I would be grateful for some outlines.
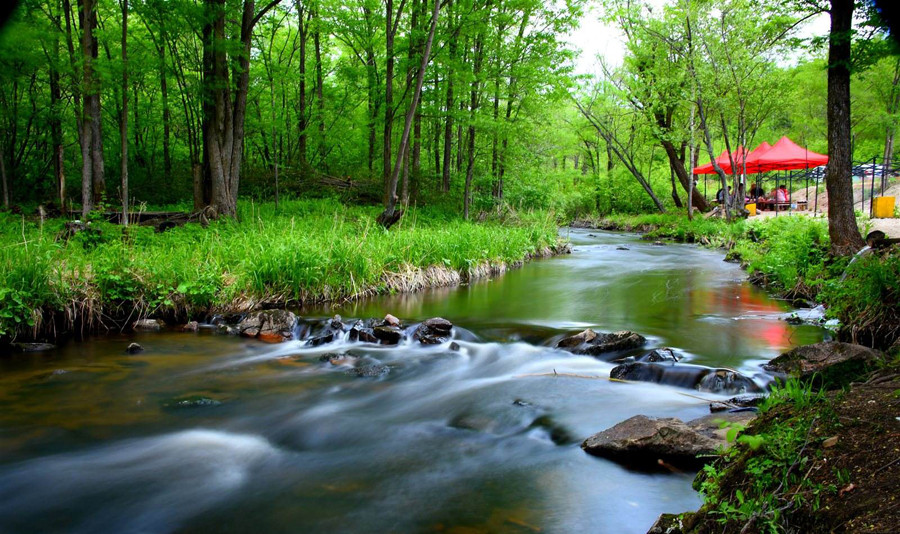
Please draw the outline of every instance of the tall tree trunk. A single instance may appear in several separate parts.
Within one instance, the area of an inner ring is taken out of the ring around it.
[[[127,45],[128,0],[122,0],[122,34],[121,49],[122,59],[122,105],[120,127],[121,149],[121,180],[122,224],[127,227],[128,221],[128,204],[129,200],[128,189],[128,148],[127,133],[128,111],[128,78]]]
[[[299,87],[298,114],[299,129],[298,148],[301,165],[307,162],[308,114],[306,107],[306,61],[307,57],[306,48],[308,28],[304,21],[305,13],[303,6],[300,0],[296,0],[296,5],[298,13],[298,30],[300,35],[299,54],[299,73],[298,77]]]
[[[398,149],[398,157],[393,169],[387,192],[387,201],[385,211],[378,217],[378,222],[388,228],[397,221],[402,213],[396,210],[396,190],[402,161],[407,151],[410,132],[413,118],[420,99],[426,70],[429,61],[441,3],[441,0],[434,0],[434,5],[429,32],[424,49],[420,66],[417,76],[416,87],[405,119],[404,128]]]
[[[100,202],[103,198],[106,191],[102,128],[102,112],[100,95],[101,89],[98,75],[92,78],[93,85],[91,95],[90,113],[92,117],[91,123],[92,135],[91,158],[92,166],[92,187],[94,204]],[[99,49],[99,41],[96,33],[98,25],[97,7],[99,3],[93,0],[94,7],[90,13],[91,39],[91,49],[92,61],[97,62]]]
[[[479,103],[479,86],[480,82],[479,78],[483,59],[483,42],[484,38],[482,34],[475,40],[474,51],[473,79],[471,86],[469,108],[470,115],[469,120],[467,143],[467,164],[464,193],[464,219],[468,220],[470,212],[471,192],[471,184],[473,179],[475,159],[475,143],[476,129],[475,122],[477,110]]]
[[[9,198],[9,188],[7,174],[6,172],[5,155],[3,148],[3,143],[0,143],[0,187],[2,187],[2,200],[4,209],[9,209],[10,205]]]
[[[59,203],[60,211],[66,212],[66,197],[64,167],[64,151],[61,116],[62,99],[61,95],[59,65],[59,40],[56,33],[52,41],[52,50],[50,55],[51,63],[49,77],[51,105],[51,121],[52,156],[54,175],[54,185]],[[54,22],[58,27],[60,23],[59,15],[53,14]]]
[[[82,99],[84,108],[81,114],[81,125],[82,179],[82,215],[86,217],[93,207],[93,194],[92,189],[93,181],[92,146],[93,129],[91,124],[93,120],[93,115],[91,111],[93,86],[93,56],[91,50],[93,40],[92,35],[91,12],[95,9],[94,0],[79,0],[79,11],[82,33],[80,40],[82,57]]]
[[[318,162],[328,170],[324,160],[325,154],[325,116],[324,101],[323,78],[323,67],[321,47],[321,20],[318,13],[318,7],[312,13],[315,20],[314,27],[314,38],[316,81],[316,92],[317,120],[319,135],[317,146]]]
[[[241,19],[239,40],[240,50],[235,58],[228,58],[226,51],[237,47],[224,46],[228,41],[226,30],[226,0],[205,0],[208,22],[203,31],[204,61],[204,73],[203,80],[205,101],[204,132],[204,145],[206,181],[209,185],[210,205],[216,215],[236,216],[237,199],[241,176],[250,65],[252,34],[254,26],[265,13],[278,4],[277,0],[269,3],[256,15],[254,0],[244,0]],[[233,67],[229,77],[229,64]]]
[[[857,226],[853,205],[852,174],[850,72],[852,23],[855,0],[831,0],[831,25],[829,37],[829,62],[827,90],[828,148],[829,162],[825,177],[828,201],[829,232],[832,252],[837,255],[850,255],[862,248],[865,244]]]
[[[164,179],[168,184],[172,174],[171,143],[171,115],[168,97],[166,46],[164,34],[165,30],[162,30],[163,35],[159,49],[160,61],[160,84],[163,113],[163,145],[164,167]]]
[[[391,205],[395,203],[395,199],[389,198],[392,169],[392,134],[394,107],[393,100],[393,81],[395,60],[394,55],[394,23],[393,0],[385,0],[386,42],[386,59],[385,76],[384,109],[382,167],[385,200],[385,205]],[[398,20],[400,16],[398,12],[397,16]]]

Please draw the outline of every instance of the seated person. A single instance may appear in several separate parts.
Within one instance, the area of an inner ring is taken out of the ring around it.
[[[748,192],[748,196],[751,202],[756,201],[764,200],[765,194],[764,190],[755,183],[754,182]]]
[[[723,189],[719,189],[717,193],[716,194],[716,201],[720,203],[724,203],[725,199],[724,192],[723,194]],[[732,187],[728,185],[728,198],[731,199],[732,197]]]
[[[790,194],[787,190],[785,185],[782,184],[775,192],[775,199],[777,203],[786,203],[790,201]]]

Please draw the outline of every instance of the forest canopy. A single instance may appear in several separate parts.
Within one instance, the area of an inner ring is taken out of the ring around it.
[[[823,11],[805,3],[758,3],[741,0],[667,3],[509,0],[372,0],[334,1],[168,0],[24,0],[0,35],[0,156],[5,207],[44,205],[86,211],[95,206],[120,206],[125,192],[131,208],[176,206],[194,211],[212,205],[219,213],[234,215],[238,196],[263,200],[291,197],[341,195],[363,203],[403,206],[413,203],[443,203],[466,216],[505,204],[521,208],[553,208],[567,213],[660,210],[686,204],[689,168],[726,149],[789,137],[813,151],[826,152],[827,57],[823,37],[802,30]],[[892,158],[900,95],[900,55],[874,24],[857,16],[852,87],[852,150],[856,158]],[[569,37],[585,17],[602,17],[605,26],[621,33],[625,53],[620,64],[601,60],[598,76],[574,71],[578,51]],[[707,199],[695,191],[692,205],[703,208]]]

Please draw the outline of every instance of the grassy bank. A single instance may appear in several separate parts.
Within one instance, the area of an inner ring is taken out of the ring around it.
[[[900,340],[900,254],[896,247],[861,257],[851,265],[849,258],[835,258],[829,254],[829,240],[826,220],[806,217],[784,217],[728,222],[721,219],[705,219],[697,216],[692,222],[683,215],[653,215],[617,216],[581,221],[585,225],[602,228],[645,232],[649,238],[670,238],[685,242],[695,242],[726,249],[729,257],[741,262],[754,282],[763,285],[786,298],[825,304],[830,316],[839,319],[843,325],[842,337],[868,345],[886,348]]]
[[[894,407],[900,390],[896,356],[891,364],[863,376],[846,376],[842,389],[827,392],[793,381],[774,389],[760,408],[760,416],[736,438],[736,443],[698,474],[693,485],[701,494],[704,504],[698,511],[665,517],[672,534],[731,534],[801,532],[896,532],[900,525],[896,497],[900,487],[900,459],[895,443],[900,430]]]
[[[241,203],[238,221],[215,221],[207,229],[193,223],[158,234],[150,227],[122,227],[103,222],[91,222],[91,230],[79,232],[67,241],[57,238],[64,227],[65,220],[38,221],[7,214],[0,215],[0,335],[5,337],[42,335],[52,337],[64,329],[119,325],[144,314],[183,320],[212,312],[248,310],[263,305],[282,305],[344,298],[376,292],[411,290],[430,285],[448,284],[496,271],[541,253],[557,243],[557,222],[547,213],[510,213],[502,221],[468,222],[438,210],[412,210],[389,232],[374,223],[378,208],[346,206],[332,200],[284,201],[278,210],[270,204]]]

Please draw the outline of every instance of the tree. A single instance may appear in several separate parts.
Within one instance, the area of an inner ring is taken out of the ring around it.
[[[235,217],[244,146],[246,109],[249,86],[251,44],[253,29],[261,18],[281,1],[273,0],[256,13],[254,0],[243,0],[237,43],[232,32],[226,32],[226,0],[205,0],[208,21],[203,30],[203,49],[205,110],[204,121],[204,154],[206,158],[206,179],[209,185],[208,204],[215,214]]]
[[[837,255],[853,254],[865,245],[857,225],[853,205],[852,173],[850,72],[852,26],[855,0],[831,0],[830,16],[831,24],[828,42],[828,147],[829,163],[826,170],[825,178],[828,195],[828,218],[832,252]]]

